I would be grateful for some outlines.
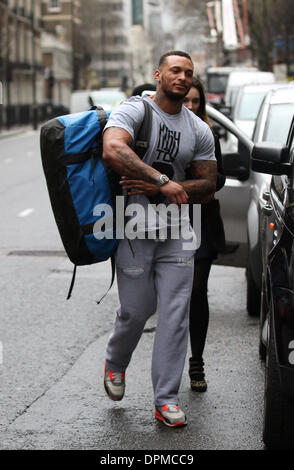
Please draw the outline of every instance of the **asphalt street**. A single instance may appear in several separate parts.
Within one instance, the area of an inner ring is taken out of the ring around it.
[[[105,395],[102,382],[105,346],[112,326],[118,301],[116,284],[100,305],[95,304],[107,289],[110,281],[110,267],[108,262],[78,269],[76,283],[71,300],[66,300],[72,273],[72,265],[64,254],[51,209],[41,165],[38,132],[29,131],[21,135],[0,140],[0,209],[1,217],[0,260],[0,381],[0,449],[126,449],[166,450],[263,449],[262,436],[263,386],[264,366],[258,355],[258,320],[247,316],[245,302],[246,286],[244,269],[219,266],[213,266],[209,283],[209,297],[211,316],[204,360],[208,383],[207,393],[197,394],[189,389],[187,359],[180,392],[181,404],[188,417],[188,426],[181,429],[170,429],[155,420],[150,372],[152,346],[156,327],[157,314],[150,319],[126,375],[127,385],[125,398],[120,402],[112,402]]]

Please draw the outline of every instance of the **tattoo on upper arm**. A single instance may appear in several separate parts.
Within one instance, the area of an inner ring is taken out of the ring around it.
[[[197,179],[216,179],[217,171],[217,165],[216,161],[200,160],[199,161],[193,162],[191,164],[191,171],[193,176]]]
[[[140,168],[138,168],[138,162],[136,157],[130,153],[124,152],[125,153],[119,152],[117,152],[116,155],[117,159],[120,161],[123,172],[127,174],[130,170],[139,180],[140,171]]]
[[[193,179],[183,182],[182,184],[184,188],[189,195],[191,202],[201,202],[209,195],[214,193],[215,191],[217,168],[216,162],[212,161],[200,160],[202,161],[192,162],[190,167]]]

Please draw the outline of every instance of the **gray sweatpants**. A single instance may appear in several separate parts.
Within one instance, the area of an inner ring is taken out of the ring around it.
[[[195,249],[183,250],[183,239],[160,242],[146,239],[142,240],[136,239],[131,241],[132,251],[127,238],[120,241],[116,256],[117,279],[120,303],[117,314],[113,331],[109,339],[106,350],[106,360],[109,366],[115,371],[124,371],[130,362],[132,354],[138,343],[148,318],[156,312],[157,302],[159,298],[159,315],[153,348],[152,365],[152,377],[155,406],[161,406],[167,403],[178,403],[178,395],[187,349],[189,321],[189,308],[193,277]]]

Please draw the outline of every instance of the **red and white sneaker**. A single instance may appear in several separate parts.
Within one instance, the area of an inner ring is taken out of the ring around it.
[[[111,400],[115,401],[119,401],[123,398],[125,390],[125,372],[120,372],[112,371],[105,363],[104,378],[104,388],[107,395]]]
[[[155,418],[161,421],[165,424],[170,427],[176,427],[183,426],[187,425],[187,420],[185,414],[180,408],[178,405],[174,404],[167,404],[160,407],[156,407],[155,412]]]

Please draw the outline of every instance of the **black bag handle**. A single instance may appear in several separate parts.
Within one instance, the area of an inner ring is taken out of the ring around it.
[[[150,104],[146,100],[142,99],[144,106],[144,117],[136,139],[134,150],[135,152],[140,158],[142,160],[148,149],[149,145],[151,132],[152,122],[152,108]]]

